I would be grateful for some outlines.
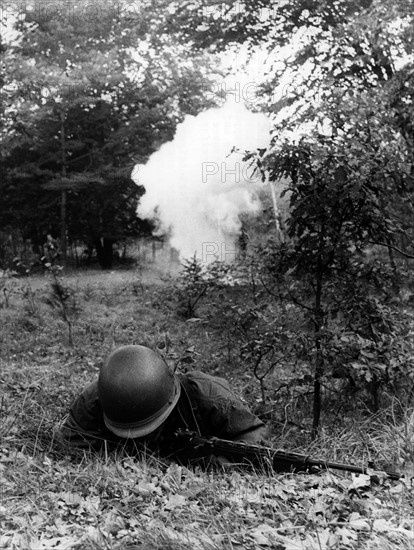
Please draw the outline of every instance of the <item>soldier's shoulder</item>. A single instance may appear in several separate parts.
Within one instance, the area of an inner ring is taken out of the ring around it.
[[[199,371],[193,371],[185,374],[181,375],[181,379],[187,382],[188,386],[194,391],[206,395],[226,393],[231,391],[228,382],[223,378],[215,376]]]
[[[80,406],[88,408],[95,405],[99,401],[98,388],[98,384],[96,380],[83,388],[81,392],[79,393],[75,399],[73,406],[78,407]]]
[[[86,386],[83,389],[81,394],[85,396],[87,396],[94,399],[98,397],[98,384],[97,380],[90,383]]]

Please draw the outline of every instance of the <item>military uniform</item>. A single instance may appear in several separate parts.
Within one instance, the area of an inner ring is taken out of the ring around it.
[[[144,444],[151,451],[156,451],[168,456],[174,455],[179,450],[175,447],[174,434],[177,429],[187,429],[195,431],[201,435],[209,437],[213,436],[231,440],[242,440],[252,443],[256,443],[265,437],[266,430],[264,425],[231,390],[228,384],[224,379],[199,372],[178,375],[181,386],[181,395],[176,405],[164,423],[153,433],[143,438],[131,439],[119,438],[106,427],[98,392],[98,383],[94,382],[86,387],[71,407],[69,414],[62,426],[60,432],[62,439],[72,446],[81,447],[91,447],[98,450],[104,447],[111,448],[122,447],[129,451]]]

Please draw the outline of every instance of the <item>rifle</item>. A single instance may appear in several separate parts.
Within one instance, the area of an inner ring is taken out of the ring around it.
[[[402,476],[396,471],[373,471],[369,468],[340,463],[326,461],[322,459],[314,459],[307,455],[276,450],[270,447],[226,440],[214,437],[204,437],[192,431],[186,430],[179,430],[174,434],[178,445],[178,454],[185,454],[188,458],[197,459],[205,458],[209,456],[222,456],[234,462],[244,465],[248,465],[260,468],[270,466],[275,472],[301,472],[316,473],[322,470],[332,469],[372,475],[381,475],[386,474],[391,480],[398,480]]]

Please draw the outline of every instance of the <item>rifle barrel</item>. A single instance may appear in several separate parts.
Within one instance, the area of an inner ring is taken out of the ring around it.
[[[386,474],[391,479],[395,480],[399,480],[402,476],[398,472],[386,470],[374,470],[373,468],[361,467],[349,464],[332,462],[326,461],[321,460],[321,461],[310,459],[310,465],[326,469],[335,469],[339,470],[352,472],[357,473],[368,474],[369,471],[372,470],[374,474]]]
[[[367,474],[369,469],[349,464],[325,461],[321,459],[314,459],[309,456],[291,452],[278,451],[265,446],[246,444],[248,443],[226,440],[213,437],[212,438],[200,436],[194,432],[183,430],[179,430],[175,433],[178,440],[186,443],[185,447],[186,451],[190,447],[198,457],[207,456],[213,454],[218,456],[222,455],[232,459],[236,459],[248,464],[263,466],[265,463],[270,464],[275,471],[308,471],[313,467],[320,469],[334,469],[351,472]],[[390,479],[397,480],[402,476],[398,473],[393,471],[377,471],[378,474],[385,473]]]

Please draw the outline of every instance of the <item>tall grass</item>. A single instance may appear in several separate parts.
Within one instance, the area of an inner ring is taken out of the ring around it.
[[[172,363],[192,344],[196,347],[197,368],[227,376],[238,393],[243,392],[253,408],[260,396],[254,381],[239,370],[229,371],[225,346],[218,331],[211,335],[205,323],[189,323],[178,317],[163,299],[163,287],[146,287],[137,294],[136,286],[123,281],[115,288],[111,283],[77,290],[82,311],[73,323],[73,346],[68,345],[65,323],[47,305],[48,287],[35,291],[32,297],[39,316],[29,322],[24,292],[10,301],[9,307],[2,310],[2,346],[0,358],[0,438],[0,472],[2,476],[0,507],[0,548],[21,550],[64,549],[92,550],[155,549],[242,549],[270,548],[291,550],[346,549],[359,550],[413,548],[414,501],[410,477],[413,473],[414,451],[414,413],[394,400],[388,409],[374,415],[348,410],[344,419],[332,414],[318,440],[309,445],[306,433],[296,426],[274,429],[272,439],[275,447],[308,452],[317,457],[366,465],[372,461],[383,467],[391,465],[408,474],[401,483],[384,479],[374,480],[331,471],[317,475],[295,474],[274,474],[229,468],[213,471],[190,469],[150,456],[136,458],[121,454],[98,454],[87,451],[69,451],[60,445],[57,428],[74,398],[84,385],[96,377],[101,363],[114,346],[126,343],[144,343],[167,353],[166,359]]]

